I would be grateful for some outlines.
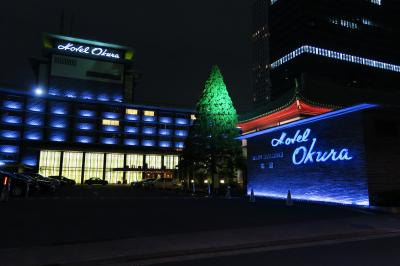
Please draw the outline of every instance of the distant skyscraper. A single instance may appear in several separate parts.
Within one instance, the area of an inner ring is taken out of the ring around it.
[[[297,80],[303,90],[326,90],[326,94],[340,91],[361,101],[367,99],[370,91],[390,92],[399,89],[400,79],[400,55],[399,48],[400,24],[397,19],[400,12],[400,1],[392,0],[257,0],[253,7],[253,67],[254,103],[257,108],[272,100],[276,99],[295,86]]]

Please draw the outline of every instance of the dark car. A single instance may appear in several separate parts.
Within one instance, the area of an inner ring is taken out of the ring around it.
[[[37,189],[37,181],[32,178],[23,174],[13,173],[10,177],[11,181],[10,186],[10,195],[16,197],[27,196]]]
[[[40,191],[40,192],[49,193],[54,193],[59,186],[60,186],[60,182],[54,179],[51,179],[43,176],[39,174],[33,173],[24,173],[22,174],[33,178],[37,183],[39,187]]]
[[[91,178],[87,180],[85,180],[84,184],[91,185],[107,185],[108,183],[108,181],[103,180],[100,178]]]
[[[10,175],[12,174],[4,171],[0,171],[0,201],[7,201],[9,196],[10,187],[11,181]]]
[[[49,176],[49,178],[54,179],[59,181],[61,186],[72,186],[76,184],[75,180],[70,179],[63,176]]]
[[[24,195],[28,196],[36,194],[40,192],[40,187],[36,179],[22,173],[15,173],[14,175],[21,180],[25,180],[26,182],[26,186],[23,187],[24,191]],[[14,195],[17,194],[19,193],[14,193]],[[13,192],[17,192],[19,191],[15,191]]]

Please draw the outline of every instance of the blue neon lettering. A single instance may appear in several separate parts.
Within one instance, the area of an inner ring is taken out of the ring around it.
[[[308,142],[308,138],[311,132],[311,129],[306,129],[302,135],[300,130],[297,130],[295,134],[292,138],[288,137],[286,139],[287,133],[283,132],[282,133],[279,139],[274,139],[271,141],[271,145],[274,147],[284,144],[287,146],[297,143]]]

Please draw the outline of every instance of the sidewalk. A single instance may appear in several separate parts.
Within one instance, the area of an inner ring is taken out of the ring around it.
[[[361,236],[376,236],[400,233],[400,219],[393,216],[381,215],[373,215],[366,217],[352,217],[343,219],[296,224],[291,224],[221,231],[211,231],[183,234],[126,239],[107,242],[81,243],[66,245],[0,250],[1,265],[5,266],[32,265],[107,265],[118,263],[131,263],[135,266],[135,262],[157,258],[215,252],[298,243],[322,240],[343,239]]]

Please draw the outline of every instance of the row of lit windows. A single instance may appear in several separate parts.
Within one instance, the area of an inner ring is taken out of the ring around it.
[[[118,126],[119,126],[119,121],[117,120],[103,119],[102,122],[103,125]]]
[[[288,54],[276,61],[271,64],[271,68],[274,69],[304,53],[307,53],[326,57],[348,62],[359,64],[367,66],[395,72],[400,72],[400,66],[398,65],[390,64],[374,60],[364,58],[343,53],[333,51],[325,49],[315,47],[307,45],[305,45]]]
[[[116,154],[90,153],[74,152],[64,151],[66,152],[55,151],[40,151],[39,173],[45,176],[58,176],[61,169],[61,175],[74,180],[78,183],[81,183],[82,173],[83,171],[84,180],[94,177],[102,178],[105,172],[105,179],[110,183],[118,183],[123,181],[123,171],[114,171],[117,169],[124,169],[124,160],[126,160],[126,168],[143,168],[145,162],[148,169],[161,169],[163,164],[166,169],[176,169],[180,158],[176,155],[164,155],[164,165],[162,155],[156,155],[130,154]],[[139,182],[142,178],[142,172],[126,171],[126,178],[128,183],[133,182]]]
[[[331,19],[330,17],[329,22],[333,24],[338,25],[352,29],[359,29],[359,25],[355,22],[350,21],[342,19],[332,18]],[[377,26],[377,24],[370,20],[366,18],[360,18],[362,19],[358,19],[359,23],[369,26]]]

